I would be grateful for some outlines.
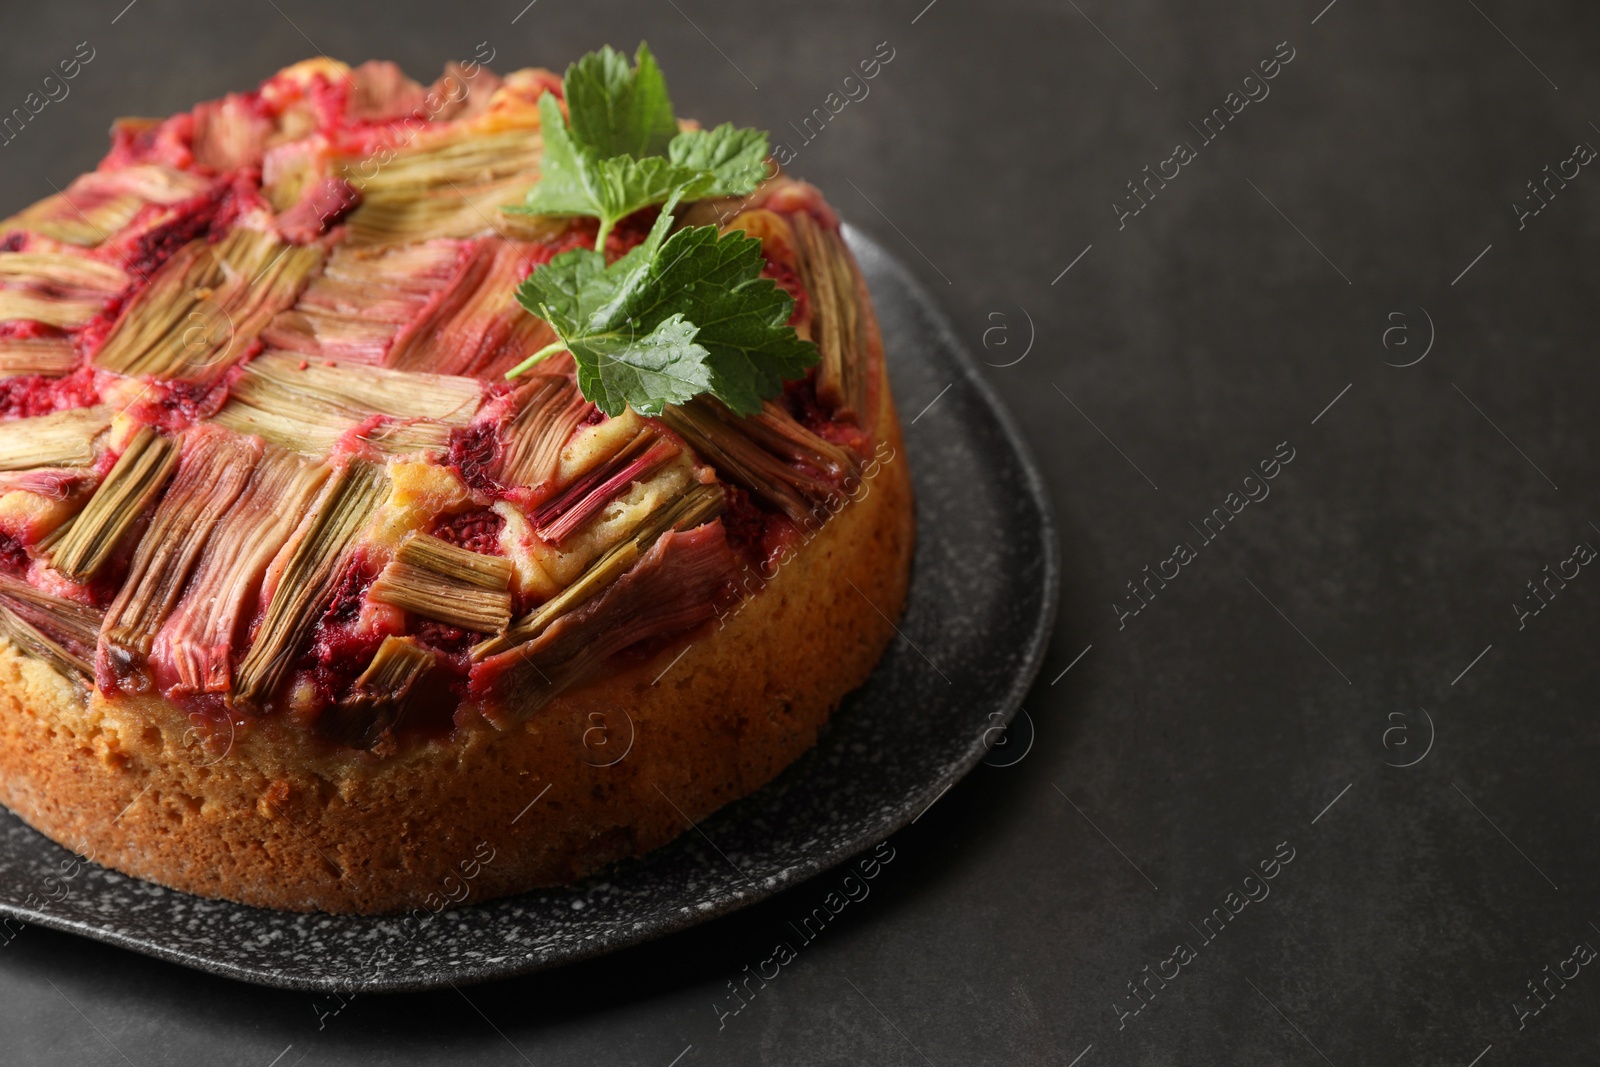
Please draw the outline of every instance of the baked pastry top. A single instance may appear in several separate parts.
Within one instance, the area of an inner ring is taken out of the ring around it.
[[[542,175],[550,101],[562,101],[563,79],[542,69],[497,76],[478,63],[454,64],[429,88],[382,61],[351,67],[323,58],[291,66],[260,85],[163,120],[120,119],[100,167],[0,224],[0,685],[16,722],[0,725],[0,761],[10,774],[0,799],[60,840],[71,821],[20,768],[70,758],[40,739],[52,715],[118,715],[116,754],[97,760],[132,778],[93,795],[109,806],[175,759],[177,738],[159,733],[139,755],[126,723],[183,721],[214,772],[271,744],[328,767],[380,763],[482,731],[517,731],[539,714],[727,627],[859,494],[899,442],[870,305],[833,213],[813,188],[771,172],[749,192],[634,210],[612,225],[582,216],[510,213]],[[554,326],[518,303],[519,284],[563,254],[597,245],[614,264],[670,225],[740,230],[760,242],[760,284],[777,289],[795,345],[815,345],[814,364],[741,415],[708,393],[646,411],[597,403]],[[252,889],[249,870],[220,878],[178,870],[136,841],[114,864],[173,885],[286,907],[381,910],[407,902],[402,883],[336,888]],[[699,814],[759,784],[795,755],[889,639],[874,622],[838,682],[808,698],[807,725],[786,724],[781,756],[689,806]],[[892,527],[889,585],[856,590],[885,621],[899,610],[910,543],[908,495],[896,487],[863,538]],[[664,829],[525,869],[496,892],[569,876],[672,836]],[[237,772],[291,808],[288,770]],[[775,681],[763,676],[729,697],[772,702]],[[338,849],[338,825],[310,829],[322,849]],[[820,646],[809,669],[826,676],[838,652]],[[433,869],[419,851],[398,861],[398,871]]]

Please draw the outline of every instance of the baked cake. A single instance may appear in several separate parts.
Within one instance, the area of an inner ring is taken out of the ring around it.
[[[382,913],[501,895],[569,881],[669,842],[713,810],[762,786],[805,751],[842,697],[865,680],[886,647],[905,599],[913,534],[909,479],[869,296],[834,215],[814,188],[779,174],[758,131],[702,130],[674,118],[658,68],[642,45],[635,63],[607,49],[558,74],[455,63],[429,88],[385,62],[304,61],[260,85],[163,120],[119,119],[101,165],[0,226],[0,802],[44,834],[125,873],[185,891],[279,909]]]

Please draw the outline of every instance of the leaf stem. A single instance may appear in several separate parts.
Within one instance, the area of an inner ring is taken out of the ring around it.
[[[525,373],[537,364],[557,352],[566,350],[567,346],[564,341],[558,340],[544,347],[505,373],[505,379],[513,379]]]
[[[603,255],[605,251],[605,242],[613,226],[615,220],[602,216],[600,216],[594,250]]]

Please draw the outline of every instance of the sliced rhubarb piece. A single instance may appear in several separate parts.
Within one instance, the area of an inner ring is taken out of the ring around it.
[[[88,581],[109,559],[117,547],[156,498],[177,465],[179,449],[177,443],[148,426],[140,426],[81,512],[46,538],[41,544],[55,569],[75,581]]]
[[[539,374],[520,387],[514,397],[515,411],[505,429],[506,445],[496,472],[502,485],[541,488],[555,478],[559,469],[561,452],[584,419],[594,410],[592,404],[583,397],[574,380],[566,374]]]
[[[429,535],[413,533],[404,540],[392,559],[367,593],[372,600],[398,607],[416,614],[478,633],[498,633],[510,622],[512,601],[509,589],[512,572],[511,560],[468,550]]]
[[[746,418],[737,418],[722,404],[708,400],[701,405],[706,412],[726,425],[733,427],[774,455],[806,470],[822,474],[824,483],[837,484],[860,472],[860,462],[851,451],[816,434],[798,421],[776,402],[766,401],[761,412]],[[819,491],[813,482],[801,482],[815,491]]]
[[[555,596],[497,636],[474,647],[471,656],[476,660],[483,660],[536,637],[556,620],[597,596],[628,571],[668,530],[687,531],[703,525],[718,517],[725,505],[726,496],[722,486],[696,484],[679,497],[669,500],[641,519],[627,537],[591,563],[580,576]]]
[[[0,573],[0,635],[23,651],[41,658],[61,674],[86,685],[92,680],[95,640],[101,624],[101,613],[91,607],[47,593],[15,578]]]
[[[33,321],[64,329],[79,327],[91,321],[102,309],[104,300],[95,298],[73,298],[15,289],[0,289],[0,321]]]
[[[345,117],[352,122],[380,122],[404,118],[424,108],[427,100],[426,88],[405,74],[400,66],[392,61],[370,60],[351,69],[348,77],[351,91],[346,104]]]
[[[92,478],[92,471],[86,467],[44,467],[27,470],[0,472],[0,496],[12,492],[22,492],[53,500],[65,500]]]
[[[865,322],[856,285],[857,273],[845,243],[834,229],[824,227],[808,213],[800,210],[789,217],[797,239],[800,271],[806,288],[813,298],[812,334],[822,358],[817,371],[817,395],[839,417],[860,421],[868,415],[868,366],[866,356]]]
[[[250,362],[231,387],[229,400],[214,421],[240,433],[257,434],[272,442],[309,455],[325,456],[342,437],[358,430],[364,440],[386,454],[397,455],[446,447],[452,429],[467,425],[481,402],[482,386],[475,379],[395,371],[365,366],[340,367],[310,362],[285,353],[265,353]]]
[[[69,336],[28,338],[0,339],[0,377],[34,375],[56,378],[66,375],[76,367],[78,359],[74,344]]]
[[[391,733],[401,725],[408,711],[419,682],[437,664],[437,655],[411,637],[391,635],[384,638],[367,668],[356,680],[350,693],[323,714],[318,726],[325,734],[350,747],[371,748],[387,733]]]
[[[769,402],[758,416],[741,420],[712,398],[701,397],[679,407],[668,406],[660,418],[722,474],[798,524],[814,521],[817,510],[839,491],[839,468],[853,463],[848,454],[811,433]],[[816,461],[817,469],[808,462],[795,462],[797,458]]]
[[[221,693],[231,689],[234,653],[245,642],[244,624],[256,610],[264,574],[302,518],[329,473],[329,467],[268,444],[246,488],[219,521],[179,603],[155,637],[150,656],[157,683],[167,693]]]
[[[110,425],[114,412],[109,406],[73,409],[29,418],[0,421],[0,471],[28,470],[33,468],[86,466],[92,464],[97,454],[95,442]]]
[[[504,728],[535,714],[560,693],[598,674],[613,655],[644,643],[693,630],[715,616],[715,606],[736,574],[736,565],[720,524],[712,523],[690,531],[665,533],[642,559],[593,602],[554,621],[537,638],[476,664],[471,675],[471,693],[481,700],[485,716]]]
[[[157,631],[177,604],[218,523],[246,487],[261,453],[260,443],[214,427],[201,426],[186,432],[177,469],[135,550],[126,579],[106,612],[96,667],[102,690],[110,690],[149,653]]]
[[[389,153],[389,162],[377,167],[367,155],[340,160],[336,171],[362,194],[363,203],[348,219],[351,243],[359,245],[407,243],[441,237],[469,237],[493,231],[500,207],[519,201],[538,175],[541,139],[531,111],[526,125],[487,133],[467,125],[422,130],[408,145]]]
[[[132,281],[131,276],[121,268],[81,253],[39,251],[0,254],[0,284],[44,291],[69,297],[92,299],[104,299],[121,293]]]
[[[597,466],[558,495],[539,507],[531,517],[539,537],[552,545],[560,545],[621,492],[634,482],[646,479],[680,451],[677,445],[649,430],[642,431],[610,460]]]
[[[396,247],[355,249],[342,246],[334,250],[320,275],[309,284],[293,307],[277,315],[261,335],[266,344],[312,357],[381,365],[400,331],[421,315],[429,301],[446,287],[459,271],[465,246],[461,242],[440,240]]]
[[[448,61],[440,76],[429,89],[428,99],[432,101],[431,117],[434,122],[463,121],[476,118],[489,110],[496,92],[504,83],[502,78],[480,65],[474,64],[470,67],[456,61]]]
[[[533,267],[548,256],[548,251],[537,246],[502,240],[498,237],[474,241],[450,285],[421,316],[398,336],[385,364],[399,370],[418,370],[496,378],[555,339],[554,331],[543,320],[527,314],[516,301],[516,289]]]
[[[193,131],[192,151],[195,164],[219,172],[231,171],[242,167],[259,165],[264,148],[276,125],[253,98],[256,94],[231,93],[221,99],[203,102],[193,109]]]
[[[0,222],[0,233],[24,230],[70,244],[86,247],[98,246],[122,229],[148,204],[168,205],[179,203],[203,191],[210,183],[206,177],[156,164],[147,164],[85,174],[73,181],[66,189]]]
[[[388,480],[382,469],[363,461],[351,460],[331,478],[315,505],[269,569],[268,584],[275,587],[250,649],[238,667],[234,694],[237,702],[246,707],[262,707],[284,678],[298,648],[326,609],[357,537],[388,492]]]
[[[271,235],[237,227],[215,245],[194,240],[174,254],[126,307],[95,357],[96,367],[123,375],[148,375],[189,380],[211,380],[244,355],[273,316],[293,303],[324,257],[322,248],[288,245]]]
[[[332,177],[321,177],[308,185],[302,198],[276,217],[273,224],[279,233],[296,244],[309,244],[321,238],[360,203],[360,194],[344,179]]]

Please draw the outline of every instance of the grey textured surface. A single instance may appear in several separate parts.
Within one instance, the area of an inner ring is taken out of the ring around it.
[[[83,38],[100,49],[68,98],[0,153],[0,202],[20,205],[93,163],[112,114],[167,112],[253,81],[316,47],[353,60],[387,55],[422,76],[489,39],[507,64],[559,64],[599,42],[650,38],[685,113],[782,129],[809,113],[884,39],[896,57],[793,163],[914,270],[971,345],[1038,450],[1061,520],[1064,607],[1043,675],[1025,705],[1038,736],[1012,767],[981,767],[892,842],[897,857],[812,945],[718,1029],[728,986],[835,887],[829,874],[693,931],[541,976],[438,993],[358,998],[319,1030],[312,997],[233,984],[48,930],[29,929],[0,954],[0,1055],[19,1063],[396,1064],[840,1064],[1575,1064],[1595,1063],[1600,978],[1545,979],[1596,933],[1597,597],[1588,567],[1522,628],[1511,606],[1583,539],[1597,545],[1594,322],[1600,179],[1586,168],[1521,228],[1513,206],[1581,140],[1600,145],[1599,8],[1571,0],[1534,6],[1498,0],[1056,3],[617,4],[548,0],[450,8],[247,0],[226,10],[149,0],[89,5],[6,5],[0,92],[13,104]],[[1147,564],[1153,569],[1284,440],[1296,458],[1123,629],[1112,606]],[[1191,130],[1285,40],[1296,56],[1211,144]],[[1211,943],[1195,927],[1285,841],[1296,857]],[[1185,139],[1198,155],[1121,230],[1111,205]],[[1195,954],[1136,1016],[1127,983],[1163,968],[1180,940]],[[936,427],[954,390],[921,416]],[[908,418],[935,398],[901,396]]]

